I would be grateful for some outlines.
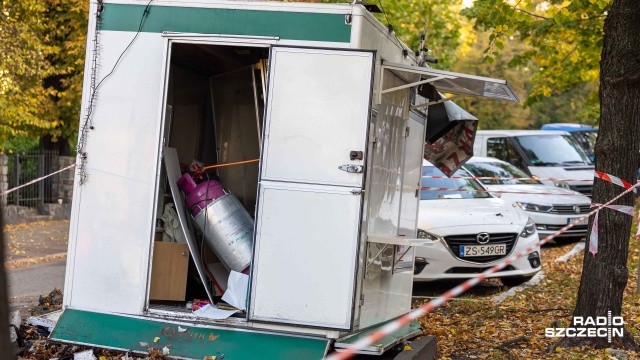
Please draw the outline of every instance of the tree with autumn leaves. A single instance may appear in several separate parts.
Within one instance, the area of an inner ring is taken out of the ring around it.
[[[484,62],[491,64],[499,57],[506,41],[515,37],[527,44],[528,48],[510,59],[511,66],[521,66],[533,63],[540,66],[540,71],[532,80],[533,88],[526,102],[532,104],[544,98],[585,83],[599,81],[599,87],[592,97],[599,97],[599,135],[596,147],[596,170],[617,176],[631,183],[635,183],[640,156],[640,48],[640,3],[636,0],[552,0],[548,1],[530,0],[507,1],[499,0],[476,0],[472,8],[464,10],[463,14],[474,20],[477,27],[490,31],[490,44],[484,51]],[[630,216],[604,208],[599,217],[599,247],[596,255],[585,251],[582,275],[574,316],[589,317],[606,316],[609,310],[613,316],[621,316],[623,292],[628,280],[627,261],[632,220]],[[596,179],[593,199],[595,203],[603,203],[613,198],[621,192],[621,187]],[[567,338],[556,344],[561,347],[572,347],[586,345],[598,348],[611,347],[606,338]],[[618,345],[626,349],[639,350],[632,336],[625,330],[624,337],[615,339]],[[617,203],[630,206],[634,204],[633,194],[627,194]]]
[[[89,2],[80,0],[1,0],[0,5],[0,140],[29,136],[35,139],[40,139],[41,147],[48,149],[59,149],[62,154],[70,154],[69,140],[74,138],[77,131],[81,98],[88,10]]]

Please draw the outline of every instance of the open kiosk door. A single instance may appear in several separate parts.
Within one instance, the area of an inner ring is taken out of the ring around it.
[[[358,246],[361,218],[362,199],[374,62],[374,52],[331,49],[317,49],[273,46],[271,50],[269,70],[268,97],[265,113],[264,133],[255,234],[255,243],[250,296],[249,319],[255,321],[313,326],[331,329],[347,330],[352,328]]]

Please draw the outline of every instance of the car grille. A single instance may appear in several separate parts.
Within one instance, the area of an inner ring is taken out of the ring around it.
[[[579,207],[579,211],[577,214],[574,210],[574,206],[577,206],[575,205],[553,205],[553,209],[549,213],[558,214],[574,215],[581,214],[585,214],[589,212],[591,208],[590,204],[581,204],[583,205],[578,205]]]
[[[490,240],[488,244],[506,244],[507,248],[507,255],[495,255],[464,258],[459,256],[460,252],[460,245],[480,245],[476,238],[477,234],[454,235],[445,237],[444,239],[456,258],[471,262],[482,263],[491,262],[506,257],[512,250],[518,234],[510,233],[498,233],[494,234],[490,234]]]
[[[581,193],[588,196],[591,196],[592,194],[593,185],[591,184],[587,185],[570,185],[570,189]]]

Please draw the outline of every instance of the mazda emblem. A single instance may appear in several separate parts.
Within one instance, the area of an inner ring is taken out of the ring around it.
[[[490,240],[490,235],[487,233],[486,233],[482,232],[484,233],[479,233],[476,237],[477,242],[480,244],[487,244]]]
[[[574,205],[573,208],[574,213],[579,214],[580,212],[580,207],[578,205]]]

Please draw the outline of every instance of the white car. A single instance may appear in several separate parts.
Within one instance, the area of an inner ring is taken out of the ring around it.
[[[535,180],[480,180],[487,189],[491,190],[511,192],[525,192],[529,194],[501,193],[501,199],[511,204],[516,204],[525,210],[536,226],[541,240],[561,229],[569,223],[590,212],[591,208],[591,199],[581,193],[564,188],[553,186],[546,186]],[[479,157],[473,157],[464,166],[469,172],[478,177],[528,178],[529,176],[514,166],[504,161],[495,158]],[[558,243],[564,243],[581,239],[586,236],[588,228],[587,218],[554,239]],[[552,193],[557,195],[545,195],[541,193]]]
[[[443,191],[421,190],[417,238],[426,240],[421,245],[416,247],[414,281],[426,281],[469,278],[491,267],[512,254],[532,247],[528,254],[518,259],[502,270],[488,277],[500,277],[505,285],[515,285],[528,280],[541,269],[540,247],[535,245],[538,241],[538,235],[534,224],[523,210],[485,192],[463,191]],[[473,190],[485,190],[478,181],[453,178],[422,178],[422,187]],[[423,176],[445,176],[442,172],[426,161],[423,164]],[[459,170],[453,175],[460,176],[472,176],[464,170]]]

